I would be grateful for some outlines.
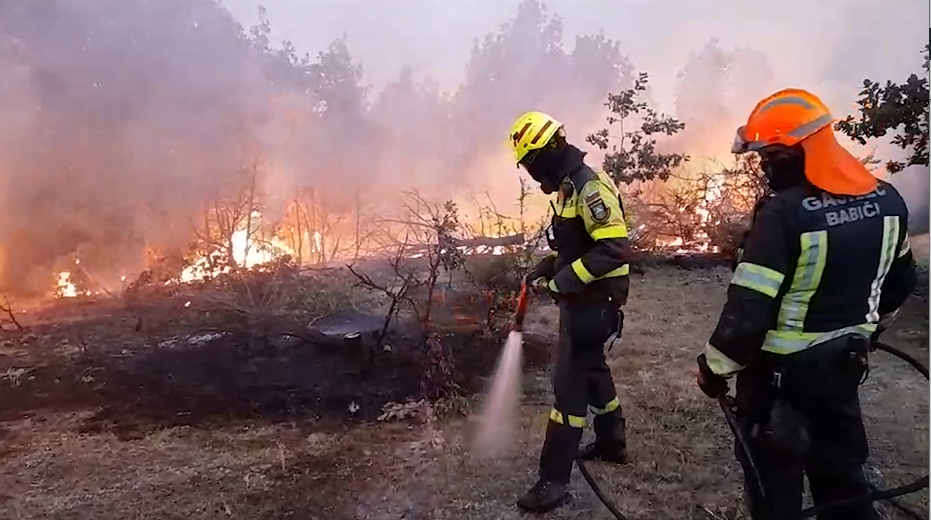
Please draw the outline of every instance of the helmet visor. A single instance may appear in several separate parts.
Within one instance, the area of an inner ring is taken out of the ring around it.
[[[759,151],[764,148],[777,143],[769,143],[765,141],[759,140],[759,134],[754,135],[752,139],[747,136],[747,131],[746,126],[742,126],[737,129],[731,149],[731,153],[738,154]]]
[[[748,144],[744,136],[746,128],[745,126],[740,126],[736,131],[734,139],[732,145],[731,149],[731,153],[736,154],[742,154],[748,152]]]

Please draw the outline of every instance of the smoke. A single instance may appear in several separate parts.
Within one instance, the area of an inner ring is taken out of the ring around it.
[[[175,238],[204,198],[223,187],[223,178],[239,168],[240,124],[263,85],[249,78],[247,47],[232,16],[210,2],[130,2],[108,1],[13,2],[0,11],[0,61],[5,72],[10,67],[17,73],[5,76],[0,87],[5,107],[14,107],[13,116],[0,115],[0,171],[4,183],[0,196],[0,240],[4,253],[2,277],[4,289],[33,292],[49,286],[48,278],[79,258],[89,269],[111,271],[140,266],[145,246]]]
[[[892,176],[889,180],[896,188],[903,197],[909,209],[909,233],[913,235],[929,233],[929,220],[931,216],[929,212],[929,201],[931,189],[931,182],[929,182],[929,170],[928,166],[915,165],[906,168],[902,171]]]
[[[917,69],[918,53],[928,34],[912,21],[927,18],[927,3],[915,0],[890,4],[863,0],[829,0],[813,5],[794,0],[773,7],[745,2],[634,1],[618,3],[584,0],[443,2],[439,0],[410,0],[403,10],[375,0],[318,1],[270,0],[265,14],[253,0],[72,0],[17,0],[0,3],[0,183],[0,289],[24,294],[44,292],[77,258],[104,283],[143,268],[148,250],[187,244],[206,207],[248,185],[255,173],[268,219],[280,218],[299,191],[314,188],[318,203],[332,214],[346,213],[362,197],[373,214],[396,207],[400,190],[415,188],[442,201],[489,192],[504,213],[513,213],[519,178],[504,143],[512,119],[525,110],[547,110],[563,120],[574,142],[604,125],[606,94],[628,86],[638,70],[651,73],[651,101],[688,123],[685,133],[663,144],[699,156],[725,156],[734,129],[760,96],[791,84],[816,90],[840,115],[850,108],[862,77],[898,79]]]

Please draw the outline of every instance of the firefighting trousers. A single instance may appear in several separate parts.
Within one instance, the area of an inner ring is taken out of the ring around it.
[[[623,420],[611,373],[606,361],[604,344],[613,332],[620,334],[620,321],[617,307],[609,301],[582,302],[560,303],[559,337],[552,377],[555,402],[550,414],[540,460],[539,478],[543,481],[565,484],[569,483],[572,466],[576,458],[585,423],[587,412],[590,408],[595,414],[594,427],[597,437],[607,442],[616,436]]]
[[[801,511],[805,474],[815,505],[861,496],[869,491],[862,467],[868,456],[868,444],[862,420],[857,390],[865,371],[867,341],[846,337],[822,344],[796,354],[781,356],[766,353],[737,377],[737,402],[739,419],[765,489],[765,497],[760,493],[747,457],[739,444],[735,448],[737,458],[743,467],[745,501],[753,520],[778,520],[795,518]],[[876,520],[880,518],[871,503],[830,510],[818,516],[819,520]]]

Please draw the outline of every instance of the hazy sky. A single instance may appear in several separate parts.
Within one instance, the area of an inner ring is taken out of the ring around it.
[[[735,0],[545,0],[546,7],[563,18],[565,43],[571,48],[575,36],[601,32],[620,43],[637,68],[650,72],[653,99],[664,111],[673,111],[673,88],[678,74],[691,52],[698,52],[710,38],[717,37],[722,48],[747,47],[766,53],[775,76],[774,90],[789,86],[806,88],[821,96],[837,118],[854,112],[857,92],[864,78],[901,81],[920,68],[921,50],[928,41],[931,18],[928,0],[783,0],[777,3]],[[276,40],[290,40],[302,52],[317,53],[345,33],[352,53],[363,65],[366,82],[377,86],[394,77],[402,65],[412,66],[417,74],[435,77],[448,89],[456,89],[474,41],[513,17],[521,0],[222,0],[243,25],[254,24],[260,3],[266,7]],[[915,208],[927,203],[928,170],[917,167],[893,177]],[[882,157],[900,155],[899,149],[873,141],[869,146]],[[753,109],[751,105],[735,108],[736,113]],[[857,145],[843,138],[844,144],[856,149]]]
[[[563,17],[567,44],[577,35],[604,32],[608,37],[619,40],[637,67],[650,72],[658,102],[669,103],[674,77],[692,51],[698,51],[711,36],[719,38],[723,47],[751,47],[766,53],[783,84],[818,89],[837,112],[848,111],[861,78],[898,79],[917,69],[920,50],[929,38],[929,3],[925,0],[820,0],[782,0],[779,4],[741,0],[546,0],[546,6]],[[345,32],[351,48],[364,67],[367,81],[377,85],[394,76],[405,63],[454,87],[469,56],[471,43],[514,15],[520,0],[263,0],[223,0],[226,5],[246,26],[254,22],[259,4],[265,4],[276,38],[290,40],[302,51],[314,54]]]

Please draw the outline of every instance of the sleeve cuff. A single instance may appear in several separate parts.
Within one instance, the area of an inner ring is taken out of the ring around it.
[[[549,288],[555,292],[566,294],[573,294],[585,289],[585,284],[578,276],[574,270],[572,265],[561,268],[551,281]]]
[[[709,369],[716,375],[726,378],[732,377],[745,368],[745,366],[741,365],[729,357],[708,342],[705,346],[705,355]]]

